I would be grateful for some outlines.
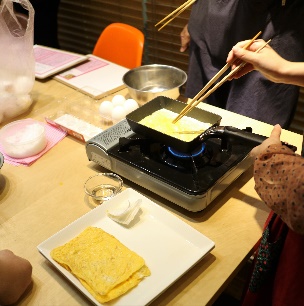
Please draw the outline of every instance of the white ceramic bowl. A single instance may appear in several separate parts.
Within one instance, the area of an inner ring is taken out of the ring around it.
[[[1,128],[0,133],[0,142],[3,148],[5,154],[11,157],[16,158],[24,158],[32,156],[37,154],[41,152],[45,147],[47,143],[44,126],[38,121],[31,119],[25,119],[23,120],[18,120],[8,124]]]

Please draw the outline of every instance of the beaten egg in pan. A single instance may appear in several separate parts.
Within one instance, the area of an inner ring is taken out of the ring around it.
[[[194,139],[197,135],[210,128],[211,124],[202,122],[191,117],[185,116],[175,123],[172,122],[178,114],[170,110],[164,108],[158,110],[154,112],[150,115],[142,119],[139,123],[169,136],[188,142]],[[198,131],[198,133],[195,132]]]

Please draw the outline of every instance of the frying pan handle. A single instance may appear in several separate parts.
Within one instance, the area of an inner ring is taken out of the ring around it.
[[[229,137],[235,139],[242,140],[247,143],[250,142],[254,145],[258,145],[262,143],[266,138],[267,137],[259,135],[251,132],[251,128],[250,130],[242,130],[234,127],[228,126],[215,126],[205,131],[201,136],[201,140],[205,141],[206,140],[210,138],[219,137],[223,137],[227,138]]]
[[[243,141],[248,143],[249,142],[253,144],[254,145],[258,145],[262,143],[267,137],[257,134],[252,133],[251,131],[238,129],[234,127],[229,126],[225,126],[227,127],[224,127],[224,135],[230,137],[235,138],[233,139],[243,140]]]
[[[234,127],[228,126],[216,126],[212,128],[208,130],[207,130],[205,134],[203,132],[202,137],[202,139],[205,140],[212,137],[218,137],[221,135],[224,137],[229,137],[243,141],[248,143],[249,142],[254,145],[256,146],[262,143],[262,142],[269,137],[267,137],[257,134],[255,134],[251,132],[251,128],[247,128],[246,130],[242,130]],[[291,149],[295,152],[298,148],[285,142],[282,142],[283,145],[285,145]]]

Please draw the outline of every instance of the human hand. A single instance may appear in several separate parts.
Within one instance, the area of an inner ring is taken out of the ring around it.
[[[0,305],[9,305],[14,303],[18,301],[18,300],[30,285],[32,281],[31,277],[32,273],[32,267],[29,261],[25,259],[15,255],[12,251],[8,250],[1,250],[0,253]]]
[[[284,59],[275,51],[268,45],[267,45],[261,50],[257,53],[254,52],[261,47],[264,46],[265,42],[264,40],[258,39],[246,50],[242,48],[250,41],[242,41],[235,45],[229,53],[227,58],[227,62],[233,61],[233,59],[237,58],[247,63],[241,70],[233,75],[232,78],[239,78],[245,74],[253,70],[257,70],[270,80],[274,82],[279,83],[283,82],[283,77],[281,71],[284,66],[289,63]],[[232,70],[237,66],[232,65]]]
[[[259,145],[253,148],[249,155],[254,158],[255,158],[261,153],[267,149],[270,145],[275,144],[281,144],[280,138],[281,132],[281,127],[278,123],[277,125],[275,125],[272,131],[270,136]]]
[[[190,35],[188,31],[188,25],[186,25],[183,29],[181,33],[180,32],[181,42],[180,52],[184,52],[188,49],[190,42]]]

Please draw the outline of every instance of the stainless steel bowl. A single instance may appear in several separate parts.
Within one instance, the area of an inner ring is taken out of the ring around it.
[[[187,80],[187,74],[182,70],[178,68],[171,66],[156,64],[150,65],[145,65],[129,70],[123,77],[123,81],[129,91],[131,98],[137,101],[139,105],[142,105],[149,101],[158,96],[166,96],[170,98],[175,99],[180,95],[180,89],[182,85],[184,85]]]

